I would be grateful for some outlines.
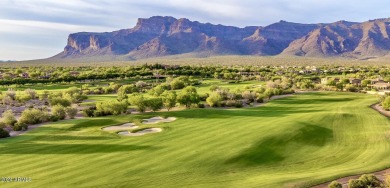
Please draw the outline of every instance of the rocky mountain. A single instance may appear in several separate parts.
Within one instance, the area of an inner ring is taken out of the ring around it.
[[[328,24],[314,30],[300,39],[293,41],[281,54],[317,57],[340,56],[360,58],[365,57],[367,58],[385,56],[389,54],[390,50],[390,41],[389,37],[390,27],[390,19],[378,19],[360,23],[341,21],[330,24]]]
[[[367,57],[372,56],[386,56],[390,50],[389,27],[389,19],[381,19],[360,23],[341,21],[329,24],[303,24],[281,21],[265,27],[257,26],[252,26],[241,28],[230,26],[216,25],[208,23],[201,23],[183,18],[179,19],[168,17],[155,16],[147,19],[139,18],[135,27],[106,33],[93,33],[85,32],[70,34],[68,38],[68,43],[64,50],[52,58],[77,58],[101,56],[116,56],[134,59],[157,57],[180,54],[237,55],[259,55],[263,56],[283,54],[288,55],[325,57],[330,56]]]

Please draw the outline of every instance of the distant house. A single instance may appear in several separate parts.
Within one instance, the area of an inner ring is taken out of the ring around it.
[[[383,90],[387,90],[390,89],[390,83],[388,82],[376,82],[375,84],[367,85],[372,88],[371,89]]]
[[[321,84],[326,85],[328,81],[328,78],[321,78]]]
[[[76,77],[80,75],[80,73],[76,71],[72,71],[68,73],[71,74],[69,75]]]
[[[357,86],[361,86],[361,79],[354,78],[350,78],[349,80],[351,84]]]
[[[23,73],[22,73],[19,75],[23,78],[29,78],[29,74],[25,72]]]

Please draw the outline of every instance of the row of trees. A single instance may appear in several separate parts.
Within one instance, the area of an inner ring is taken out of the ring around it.
[[[136,66],[98,67],[87,66],[79,67],[36,67],[14,68],[1,69],[3,79],[0,80],[0,85],[5,85],[34,83],[54,83],[91,80],[114,79],[136,78],[147,77],[159,77],[160,75],[169,76],[192,76],[206,78],[214,78],[228,80],[257,80],[268,81],[273,77],[283,75],[291,78],[302,75],[310,79],[319,76],[336,75],[353,77],[361,79],[368,79],[379,76],[383,77],[386,80],[390,80],[390,71],[387,67],[347,66],[325,65],[314,67],[292,66],[253,66],[249,65],[233,66],[211,65],[194,66],[186,66],[154,64]]]

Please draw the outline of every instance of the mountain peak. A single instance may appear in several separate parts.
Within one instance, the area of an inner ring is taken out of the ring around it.
[[[135,27],[112,32],[96,33],[83,32],[70,34],[68,38],[68,43],[62,52],[53,58],[72,58],[98,56],[122,56],[126,58],[136,59],[188,53],[193,55],[200,54],[210,54],[219,55],[223,54],[246,55],[271,55],[284,54],[304,56],[318,56],[322,57],[333,56],[363,57],[370,56],[382,56],[390,54],[390,19],[386,18],[367,21],[362,23],[350,22],[343,20],[328,24],[306,24],[289,22],[282,20],[264,27],[258,26],[249,26],[241,28],[232,26],[225,26],[220,24],[202,23],[184,18],[177,19],[170,16],[155,16],[148,18],[139,18]]]

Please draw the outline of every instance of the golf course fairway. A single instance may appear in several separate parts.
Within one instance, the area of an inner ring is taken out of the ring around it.
[[[31,177],[31,182],[0,182],[0,187],[306,187],[349,175],[367,173],[390,167],[390,123],[388,119],[369,107],[378,100],[374,96],[350,93],[319,92],[300,94],[290,97],[274,100],[260,107],[236,109],[193,109],[170,112],[148,113],[137,115],[110,116],[99,118],[91,118],[62,121],[45,125],[20,136],[0,140],[0,177]],[[163,132],[136,137],[124,137],[112,132],[102,131],[102,127],[132,122],[142,127],[140,120],[156,116],[177,117],[175,122],[155,124],[151,127],[162,128]]]

